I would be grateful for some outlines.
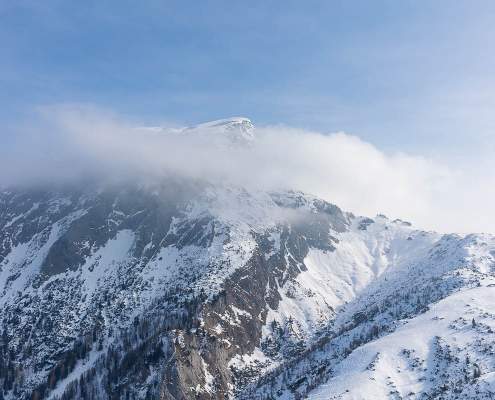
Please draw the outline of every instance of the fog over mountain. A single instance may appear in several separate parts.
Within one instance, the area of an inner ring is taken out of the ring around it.
[[[246,117],[232,117],[185,127],[141,124],[90,108],[68,106],[43,109],[38,119],[16,129],[19,136],[4,153],[0,197],[0,399],[104,400],[109,399],[329,399],[489,399],[495,397],[495,323],[492,296],[495,283],[495,236],[487,234],[446,234],[429,231],[394,214],[425,220],[425,225],[438,226],[478,224],[480,209],[469,208],[454,214],[464,179],[454,170],[419,157],[386,153],[346,133],[324,134],[281,127],[257,127]],[[394,217],[375,213],[383,209]]]
[[[0,0],[0,400],[495,400],[495,51],[495,1],[331,1],[237,2],[222,0],[195,2],[170,0],[124,1]]]
[[[406,153],[385,152],[355,136],[341,132],[325,134],[282,126],[265,126],[253,128],[253,136],[245,146],[224,146],[221,142],[227,139],[206,140],[200,133],[215,128],[200,125],[192,129],[182,129],[171,125],[148,127],[138,121],[131,121],[121,116],[86,106],[53,106],[39,109],[35,120],[12,129],[13,141],[2,149],[0,180],[4,185],[65,181],[84,178],[113,179],[133,178],[149,180],[168,173],[216,182],[232,182],[240,185],[266,189],[290,188],[312,193],[336,203],[358,214],[367,215],[382,213],[411,220],[422,227],[448,232],[494,231],[495,217],[491,209],[495,194],[492,182],[494,171],[486,161],[479,160],[479,165],[466,167]],[[233,122],[249,119],[233,118]]]

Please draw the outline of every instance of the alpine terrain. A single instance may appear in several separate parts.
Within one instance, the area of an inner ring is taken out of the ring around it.
[[[60,184],[2,188],[0,195],[0,399],[314,399],[495,399],[495,236],[482,234],[462,235],[421,231],[409,223],[381,215],[371,218],[353,215],[328,202],[297,190],[264,191],[170,174],[149,182],[123,181],[107,183],[89,181]],[[199,140],[215,141],[226,150],[242,148],[247,152],[256,140],[256,130],[247,118],[233,118],[182,129],[149,128],[154,134],[188,135]]]

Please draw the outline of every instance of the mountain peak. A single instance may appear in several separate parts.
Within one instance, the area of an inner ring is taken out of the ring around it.
[[[250,119],[243,117],[232,117],[228,118],[210,121],[187,127],[174,128],[157,126],[152,126],[140,127],[139,129],[152,132],[171,134],[182,134],[197,138],[201,141],[212,141],[218,144],[230,146],[248,145],[254,141],[255,137],[254,132],[255,128]]]
[[[230,142],[234,144],[244,144],[252,142],[254,139],[254,127],[250,119],[243,117],[232,117],[230,118],[216,120],[203,123],[190,127],[184,128],[181,132],[188,133],[194,132],[195,134],[220,136],[226,138]]]
[[[249,118],[243,117],[229,117],[231,118],[227,118],[210,121],[196,125],[194,128],[207,127],[215,127],[236,126],[240,126],[251,125],[252,127],[252,122]]]

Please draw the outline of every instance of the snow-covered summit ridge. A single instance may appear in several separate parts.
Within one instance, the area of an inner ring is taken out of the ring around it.
[[[196,125],[186,128],[187,129],[203,128],[218,127],[243,127],[253,129],[252,121],[248,118],[244,117],[229,117],[231,118],[220,119],[207,122]]]
[[[248,118],[242,117],[231,117],[233,118],[221,119],[199,124],[195,126],[189,127],[182,129],[183,133],[191,134],[210,135],[220,136],[227,139],[235,144],[239,144],[252,142],[255,138],[254,133],[254,127],[252,123]]]
[[[229,117],[231,118],[220,119],[189,126],[176,128],[162,127],[148,127],[140,128],[145,130],[160,133],[176,135],[186,135],[186,137],[197,139],[200,141],[208,140],[207,141],[222,145],[247,145],[251,143],[255,140],[255,128],[250,119],[243,117]]]

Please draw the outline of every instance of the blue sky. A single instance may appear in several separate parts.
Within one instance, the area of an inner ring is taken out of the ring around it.
[[[0,4],[0,120],[5,126],[23,119],[37,106],[71,103],[91,104],[149,123],[165,121],[188,124],[235,115],[249,116],[256,124],[282,124],[325,132],[344,131],[355,135],[387,151],[403,151],[453,159],[494,151],[493,130],[495,126],[495,51],[495,3],[488,1],[193,1],[19,1],[3,0]]]
[[[174,170],[188,170],[194,162],[158,143],[140,143],[141,138],[122,135],[131,126],[166,124],[187,125],[232,116],[247,116],[258,126],[268,126],[274,141],[259,153],[269,156],[264,163],[240,165],[240,180],[244,173],[261,177],[267,169],[283,183],[291,184],[335,202],[347,209],[368,215],[381,212],[444,231],[495,231],[495,162],[493,156],[495,149],[495,2],[478,0],[460,1],[394,1],[130,1],[0,0],[0,181],[4,183],[54,178],[60,173],[100,165],[104,169],[128,168],[127,163],[147,166],[151,174],[172,156],[179,156]],[[207,161],[223,173],[227,164],[220,155]],[[297,128],[306,135],[296,140],[287,127]],[[202,175],[205,165],[200,162],[196,169]],[[135,150],[144,147],[140,159]],[[349,135],[331,135],[342,130]],[[326,134],[313,136],[310,130]]]

